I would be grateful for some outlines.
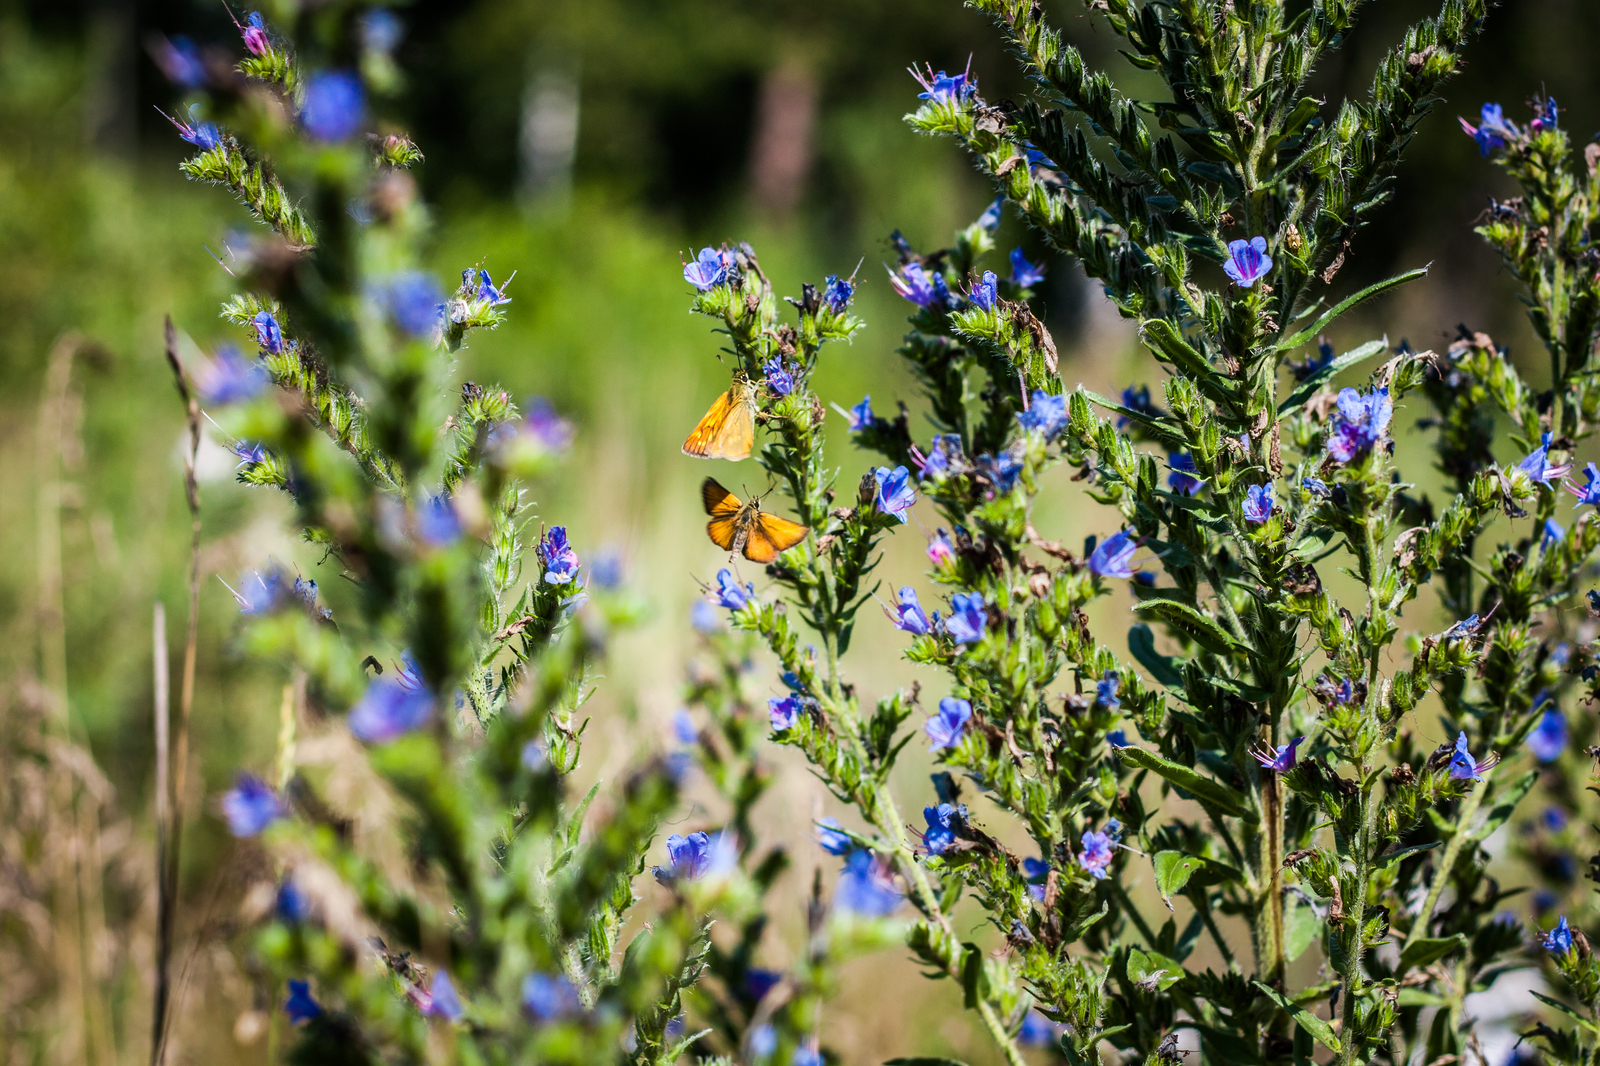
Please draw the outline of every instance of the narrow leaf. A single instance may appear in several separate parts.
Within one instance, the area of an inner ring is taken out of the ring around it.
[[[1276,350],[1283,351],[1291,350],[1313,340],[1336,319],[1360,303],[1427,274],[1429,268],[1423,267],[1380,281],[1348,297],[1319,317],[1312,326],[1279,342]]]
[[[1489,811],[1482,824],[1471,831],[1471,839],[1481,842],[1485,840],[1509,819],[1518,803],[1528,794],[1536,781],[1538,776],[1536,771],[1528,771],[1499,796],[1494,807]]]
[[[1329,1050],[1337,1054],[1342,1050],[1342,1044],[1327,1021],[1320,1018],[1306,1009],[1298,1006],[1281,993],[1256,980],[1255,987],[1288,1013],[1300,1027]]]
[[[1582,1015],[1569,1006],[1536,991],[1529,990],[1531,994],[1545,1004],[1576,1019],[1583,1027],[1591,1032],[1596,1032],[1597,1028],[1593,1022]]]
[[[1373,340],[1339,356],[1309,376],[1295,388],[1279,406],[1278,414],[1282,416],[1302,405],[1318,391],[1324,383],[1332,379],[1338,373],[1388,349],[1386,340]]]
[[[1224,654],[1235,648],[1235,642],[1218,624],[1186,604],[1166,599],[1150,599],[1136,604],[1133,608],[1136,612],[1153,614],[1206,649],[1218,654]]]
[[[1139,767],[1153,771],[1170,783],[1190,793],[1202,802],[1210,805],[1223,813],[1239,817],[1251,822],[1259,822],[1259,816],[1251,810],[1242,794],[1228,786],[1209,778],[1190,768],[1138,747],[1127,747],[1117,750],[1118,757]]]
[[[1151,675],[1157,682],[1169,688],[1183,689],[1182,660],[1161,654],[1155,649],[1153,633],[1147,624],[1139,623],[1129,629],[1128,642],[1131,654]]]
[[[1460,947],[1465,946],[1465,938],[1459,935],[1443,938],[1420,938],[1407,943],[1402,950],[1396,975],[1397,979],[1411,968],[1425,967],[1444,958]]]

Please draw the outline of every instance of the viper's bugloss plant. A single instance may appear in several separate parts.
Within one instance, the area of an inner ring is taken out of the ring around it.
[[[1570,818],[1582,799],[1578,695],[1600,695],[1600,670],[1580,598],[1599,536],[1592,485],[1570,477],[1574,451],[1596,428],[1596,145],[1575,165],[1553,101],[1538,99],[1525,127],[1491,106],[1466,131],[1524,185],[1523,197],[1494,207],[1480,229],[1518,279],[1552,363],[1547,389],[1532,388],[1488,337],[1468,331],[1441,354],[1372,341],[1339,353],[1323,336],[1354,307],[1424,275],[1423,267],[1348,294],[1336,284],[1413,136],[1485,15],[1486,0],[1447,0],[1384,54],[1365,100],[1316,100],[1307,80],[1348,35],[1360,5],[1098,0],[1086,5],[1169,90],[1165,99],[1129,98],[1048,25],[1034,0],[973,0],[996,20],[1033,86],[1025,101],[987,101],[973,72],[924,71],[913,128],[958,140],[1001,197],[948,248],[920,254],[896,233],[889,283],[912,307],[901,353],[920,383],[924,407],[885,418],[867,398],[840,412],[854,444],[882,458],[855,490],[837,491],[824,452],[825,409],[811,382],[824,342],[851,339],[861,323],[807,285],[787,322],[750,247],[709,248],[687,271],[698,311],[719,321],[741,373],[758,384],[763,464],[813,535],[767,566],[768,589],[723,580],[719,602],[776,656],[789,694],[771,701],[771,739],[802,750],[825,785],[869,827],[847,845],[836,896],[857,899],[869,874],[915,909],[907,943],[930,973],[951,979],[1011,1064],[1050,1019],[1069,1061],[1180,1062],[1178,1029],[1192,1030],[1205,1057],[1248,1063],[1484,1060],[1465,998],[1546,954],[1568,984],[1575,1031],[1541,1025],[1536,1036],[1552,1062],[1593,1059],[1600,964],[1559,906],[1573,881]],[[1007,277],[987,261],[1005,208],[1095,280],[1167,373],[1157,396],[1143,384],[1114,399],[1062,384],[1055,345],[1031,298],[1043,275],[1017,248]],[[924,708],[915,689],[871,700],[843,672],[859,612],[876,590],[882,538],[900,530],[920,497],[938,517],[926,575],[942,596],[926,604],[909,584],[885,608],[913,661],[950,694]],[[1539,839],[1543,949],[1503,908],[1514,894],[1488,873],[1487,843],[1541,782],[1549,794]],[[1077,552],[1034,526],[1034,506],[1051,469],[1065,465],[1103,511],[1101,532]],[[1450,497],[1435,503],[1396,464],[1393,421],[1422,407]],[[939,766],[918,832],[888,782],[904,746],[922,738]],[[1085,609],[1109,594],[1133,599],[1132,628],[1097,635]],[[964,899],[1005,939],[998,952],[971,940]],[[1027,834],[1034,853],[1019,855],[983,826],[996,818]],[[1345,570],[1357,595],[1342,602],[1321,581],[1329,566]],[[1367,380],[1335,391],[1334,378],[1381,356]],[[1153,882],[1160,909],[1138,903],[1131,888]]]
[[[703,856],[673,876],[650,925],[624,938],[660,820],[674,808],[679,788],[670,764],[646,759],[596,805],[569,787],[587,722],[582,713],[610,633],[641,611],[610,565],[586,564],[560,524],[537,525],[525,486],[561,456],[572,429],[541,400],[521,410],[501,388],[454,382],[452,355],[474,330],[493,329],[514,304],[506,277],[475,264],[447,288],[420,264],[429,221],[408,171],[423,154],[382,117],[399,80],[387,57],[396,26],[387,10],[340,2],[309,7],[279,24],[252,12],[240,27],[246,55],[234,71],[212,72],[177,130],[200,150],[181,165],[188,176],[232,190],[261,226],[229,264],[242,288],[222,309],[251,357],[225,346],[198,376],[199,396],[239,457],[238,480],[287,493],[304,536],[322,555],[319,577],[347,582],[354,594],[338,614],[323,601],[317,583],[266,564],[237,583],[242,649],[304,682],[305,702],[298,714],[288,697],[275,774],[243,775],[221,804],[233,834],[259,841],[276,869],[243,950],[250,972],[298,1030],[288,1062],[673,1062],[696,1036],[682,1032],[683,993],[706,966],[708,907],[743,879]],[[340,743],[400,802],[399,841],[385,843],[370,825],[358,833],[323,770],[296,761],[307,730]]]

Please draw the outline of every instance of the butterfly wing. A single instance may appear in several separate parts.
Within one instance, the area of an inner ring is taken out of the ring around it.
[[[714,479],[708,477],[703,481],[701,490],[704,509],[711,518],[707,525],[707,531],[711,540],[721,548],[732,551],[739,531],[739,519],[746,506],[741,500]]]
[[[735,379],[727,391],[718,397],[682,446],[683,453],[695,457],[740,460],[747,458],[752,450],[754,437],[755,391],[749,380]]]
[[[756,512],[744,548],[745,557],[757,563],[770,563],[782,552],[798,544],[810,532],[808,527],[768,513]]]

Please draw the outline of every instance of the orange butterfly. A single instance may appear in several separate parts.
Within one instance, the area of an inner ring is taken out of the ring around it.
[[[728,390],[719,396],[682,446],[683,453],[694,457],[742,460],[749,456],[753,445],[756,407],[756,387],[744,376],[734,378]]]
[[[707,514],[712,517],[706,528],[710,539],[720,547],[730,551],[730,556],[742,553],[749,560],[763,564],[771,562],[782,552],[799,543],[809,531],[809,527],[761,511],[759,500],[742,501],[714,479],[708,477],[702,484],[702,499]]]

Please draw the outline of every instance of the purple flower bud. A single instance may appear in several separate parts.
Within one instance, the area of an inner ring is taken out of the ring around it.
[[[1249,288],[1272,269],[1273,261],[1267,253],[1267,239],[1257,236],[1248,241],[1242,240],[1231,241],[1228,246],[1229,257],[1224,268],[1229,277],[1240,287]]]
[[[300,115],[302,125],[312,138],[327,143],[344,141],[359,133],[366,121],[365,91],[359,75],[349,70],[318,71],[307,80]]]
[[[243,838],[257,836],[283,814],[282,803],[274,790],[253,775],[242,773],[237,776],[234,787],[223,796],[222,807],[232,835]]]
[[[972,716],[972,708],[970,702],[964,699],[946,697],[941,699],[937,713],[924,722],[924,731],[931,741],[929,751],[935,751],[950,748],[958,743],[968,722]]]
[[[942,529],[927,543],[926,554],[931,563],[937,567],[955,561],[955,551],[954,546],[946,533]]]
[[[264,26],[263,16],[258,12],[251,12],[248,17],[246,25],[241,30],[243,41],[248,51],[253,55],[261,56],[270,50],[270,42]]]
[[[1021,247],[1012,249],[1009,257],[1012,269],[1011,282],[1016,289],[1028,289],[1038,285],[1044,280],[1043,267],[1033,265],[1027,260]]]
[[[727,253],[716,248],[706,247],[699,252],[697,259],[685,265],[683,269],[683,278],[701,292],[707,292],[728,280],[731,274],[729,257]]]
[[[951,612],[945,623],[946,631],[955,644],[972,643],[981,640],[987,630],[988,618],[985,601],[981,593],[953,595],[951,602]]]
[[[279,324],[271,313],[263,310],[255,315],[251,321],[256,333],[258,346],[270,354],[280,354],[283,349],[283,338]]]
[[[892,471],[885,467],[879,467],[874,470],[873,476],[877,486],[876,507],[882,513],[893,516],[903,523],[907,520],[907,512],[917,499],[917,494],[911,483],[908,469],[904,466],[898,466]]]

